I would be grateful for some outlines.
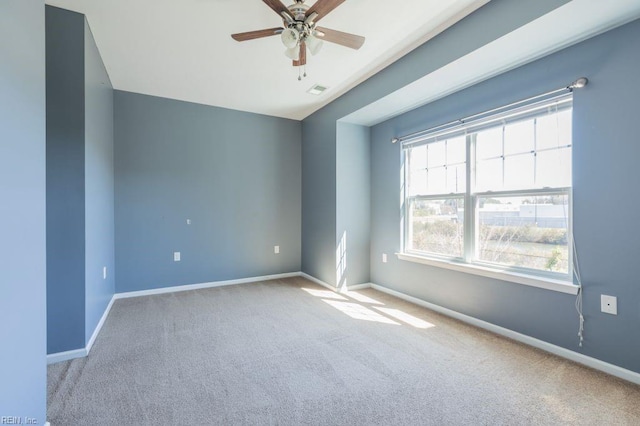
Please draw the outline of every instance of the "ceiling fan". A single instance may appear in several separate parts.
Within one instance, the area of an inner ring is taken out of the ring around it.
[[[324,41],[335,43],[353,49],[359,49],[363,44],[366,38],[352,34],[317,26],[317,22],[346,0],[318,0],[311,6],[306,5],[304,0],[295,0],[295,3],[287,7],[279,0],[263,0],[263,2],[283,18],[283,27],[279,27],[234,34],[230,36],[237,41],[244,41],[276,35],[281,35],[281,40],[286,48],[285,55],[293,60],[293,67],[305,66],[307,59],[306,54],[307,48],[312,55],[318,54]]]

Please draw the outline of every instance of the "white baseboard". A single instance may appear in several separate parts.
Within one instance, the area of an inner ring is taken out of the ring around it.
[[[351,291],[355,291],[365,289],[372,288],[373,284],[369,282],[370,283],[365,283],[357,285],[351,286],[349,286],[349,290]]]
[[[636,384],[640,384],[640,374],[623,368],[552,344],[479,319],[430,303],[418,298],[378,285],[372,283],[371,288],[415,304],[475,326],[492,332],[553,354],[614,376]]]
[[[81,358],[87,356],[88,352],[86,348],[79,349],[67,351],[50,354],[49,353],[46,357],[48,365],[65,361],[77,358]]]
[[[112,296],[111,300],[109,301],[108,305],[103,314],[93,333],[86,346],[86,350],[87,354],[89,353],[108,315],[112,307],[115,300],[115,296]]]
[[[220,281],[204,283],[186,285],[136,291],[120,293],[116,293],[114,296],[115,299],[121,299],[169,293],[187,291],[201,289],[249,283],[300,276],[300,272],[290,272],[292,273],[287,273],[254,277],[232,280]]]
[[[77,358],[81,358],[88,355],[113,305],[115,298],[113,295],[94,331],[88,342],[84,348],[62,352],[50,354],[47,355],[47,364],[53,364]]]
[[[312,276],[303,272],[299,272],[299,276],[304,278],[317,284],[327,288],[334,291],[337,291],[337,288],[335,286],[331,286],[331,285]]]

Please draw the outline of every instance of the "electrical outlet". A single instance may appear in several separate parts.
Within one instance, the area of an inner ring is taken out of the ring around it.
[[[387,263],[387,255],[388,254],[384,253],[382,255],[382,261],[383,263]]]
[[[274,245],[274,252],[275,254],[279,254],[280,252],[280,246],[276,245],[275,247]]]
[[[187,225],[191,225],[191,220],[190,219],[186,219],[186,221]]]
[[[174,252],[174,261],[177,262],[181,260],[181,253],[179,252]]]
[[[601,311],[604,313],[612,314],[613,315],[617,315],[617,299],[615,296],[601,295]]]

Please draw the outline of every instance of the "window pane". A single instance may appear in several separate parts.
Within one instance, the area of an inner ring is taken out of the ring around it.
[[[496,159],[480,161],[477,163],[476,174],[476,187],[478,191],[497,190],[501,190],[503,186],[503,158],[498,158]]]
[[[466,163],[466,146],[465,135],[460,137],[447,140],[447,164]]]
[[[477,214],[478,227],[477,258],[481,261],[517,267],[556,272],[568,273],[569,264],[568,229],[568,196],[563,194],[532,197],[508,197],[480,198]]]
[[[572,110],[568,110],[557,114],[558,118],[558,128],[560,145],[572,145]]]
[[[571,148],[563,148],[549,151],[545,151],[537,153],[536,168],[536,181],[538,187],[567,187],[571,186]]]
[[[515,123],[505,126],[504,135],[505,142],[504,147],[505,155],[515,154],[519,153],[532,152],[534,149],[534,119]]]
[[[413,196],[427,193],[427,173],[426,169],[418,169],[420,170],[415,170],[410,173],[408,190],[409,196]]]
[[[410,214],[411,235],[409,237],[409,249],[454,257],[463,257],[463,239],[464,203],[463,199],[440,199],[438,200],[416,200],[411,203]]]
[[[409,170],[408,193],[411,196],[426,193],[427,185],[427,178],[426,163],[427,153],[426,146],[420,146],[411,149],[409,152]]]
[[[465,192],[466,188],[466,168],[464,164],[454,166],[449,166],[447,169],[447,186],[446,193],[460,193]]]
[[[409,196],[460,193],[464,192],[466,188],[466,139],[462,137],[436,142],[408,149],[409,164],[408,192]]]
[[[430,194],[442,194],[446,193],[446,171],[445,167],[439,167],[435,168],[428,169],[428,185],[427,192]]]
[[[551,114],[544,116],[536,118],[536,145],[537,149],[544,149],[559,147],[558,132],[557,134],[558,125],[557,114]]]
[[[504,159],[504,187],[507,189],[517,190],[522,189],[530,189],[534,187],[534,166],[535,154],[527,154],[508,157]]]
[[[427,165],[430,168],[439,166],[443,166],[446,164],[445,155],[445,141],[441,141],[439,142],[431,143],[427,145],[428,154],[428,158]]]
[[[502,142],[502,127],[498,127],[479,132],[476,135],[476,155],[477,159],[484,159],[496,157],[503,155]]]
[[[410,162],[411,170],[426,169],[427,165],[426,158],[427,160],[427,149],[426,144],[425,146],[421,146],[413,148],[409,151],[410,155]]]
[[[560,113],[553,113],[537,118],[536,123],[536,148],[539,150],[554,148],[561,146],[566,146],[571,144],[571,109]]]

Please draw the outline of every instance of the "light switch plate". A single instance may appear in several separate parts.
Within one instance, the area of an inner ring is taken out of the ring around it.
[[[181,260],[181,253],[179,252],[174,252],[174,261],[177,262]]]
[[[276,246],[278,245],[274,246],[274,252],[275,254],[279,254],[280,252],[280,246]]]

